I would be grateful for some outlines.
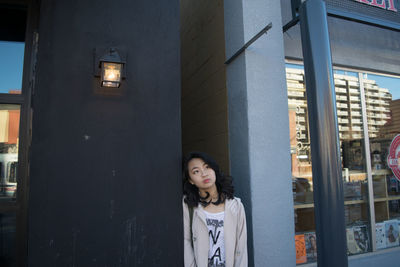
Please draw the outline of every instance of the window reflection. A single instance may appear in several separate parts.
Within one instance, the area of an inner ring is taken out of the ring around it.
[[[17,94],[21,94],[22,82],[23,59],[24,57],[24,42],[0,41],[0,93]]]
[[[336,96],[336,103],[341,153],[344,201],[347,246],[349,255],[363,253],[371,251],[371,236],[369,215],[368,192],[368,183],[365,150],[364,130],[363,123],[363,112],[362,108],[360,83],[358,73],[354,72],[334,70],[334,80]]]
[[[400,242],[399,228],[400,220],[400,77],[361,73],[342,70],[334,70],[334,80],[336,96],[336,103],[342,167],[347,245],[349,255],[364,253],[372,250],[372,234],[375,235],[377,249],[398,246]],[[313,189],[311,162],[310,140],[308,124],[308,114],[304,72],[302,65],[287,64],[286,73],[288,93],[288,101],[292,172],[292,181],[295,215],[296,244],[304,244],[304,249],[299,248],[297,258],[297,264],[316,261],[316,249],[311,242],[315,236]],[[368,193],[368,175],[372,176],[373,199],[375,214],[375,233],[371,233],[371,228]],[[367,173],[366,142],[364,136],[368,131],[371,175]],[[367,121],[366,127],[362,124]]]
[[[295,223],[296,263],[299,264],[317,261],[317,252],[314,217],[314,208],[311,160],[310,140],[308,124],[308,115],[306,91],[304,81],[304,71],[302,67],[297,65],[289,65],[286,69],[286,74],[288,93],[289,124],[290,132],[290,145],[293,195],[295,206]]]
[[[388,157],[392,147],[397,154],[398,147],[394,146],[391,147],[392,142],[400,132],[400,78],[369,74],[363,74],[364,82],[366,89],[366,99],[368,110],[368,127],[370,140],[371,162],[374,196],[377,248],[380,249],[399,245],[400,197],[400,183],[395,170],[391,169],[388,163]],[[398,168],[398,165],[393,168]]]
[[[0,201],[15,200],[16,196],[18,168],[18,150],[19,132],[20,110],[20,106],[16,105],[0,104]]]
[[[339,134],[345,204],[345,217],[348,248],[348,255],[357,254],[371,251],[371,230],[369,218],[367,165],[366,161],[361,91],[358,73],[340,70],[335,70],[334,77],[338,126]],[[306,248],[307,257],[299,258],[297,264],[316,261],[316,255],[313,251],[310,236],[315,236],[314,208],[310,142],[308,123],[308,114],[304,72],[303,67],[299,65],[287,64],[286,73],[288,93],[289,120],[292,170],[293,192],[295,207],[295,222],[296,240],[304,240]]]

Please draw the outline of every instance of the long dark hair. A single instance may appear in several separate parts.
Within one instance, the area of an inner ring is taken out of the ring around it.
[[[203,160],[209,167],[213,169],[216,175],[216,185],[218,193],[218,200],[212,203],[216,205],[224,202],[226,198],[227,199],[233,199],[234,189],[232,183],[232,179],[230,176],[226,176],[220,169],[216,161],[210,156],[203,152],[199,152],[195,151],[190,153],[184,158],[183,167],[183,189],[184,199],[185,203],[187,203],[189,207],[197,207],[199,203],[205,206],[209,205],[211,202],[204,201],[208,198],[209,194],[207,191],[207,196],[203,198],[199,195],[199,189],[194,185],[189,182],[190,177],[188,167],[190,160],[197,158]]]

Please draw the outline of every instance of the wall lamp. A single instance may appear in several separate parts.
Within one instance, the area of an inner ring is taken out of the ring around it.
[[[97,64],[96,76],[100,76],[101,80],[101,87],[107,87],[116,88],[120,87],[121,81],[125,76],[124,73],[125,61],[122,60],[118,52],[115,48],[110,48],[107,52],[98,59]]]

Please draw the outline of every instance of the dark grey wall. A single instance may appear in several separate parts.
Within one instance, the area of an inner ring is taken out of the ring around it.
[[[181,173],[180,89],[179,26],[179,1],[116,0],[112,1],[69,1],[43,0],[41,5],[37,84],[33,102],[33,136],[31,153],[29,214],[28,261],[29,266],[175,266],[182,262]],[[127,76],[121,87],[119,96],[98,94],[99,80],[93,77],[93,48],[110,46],[118,48],[127,55]]]

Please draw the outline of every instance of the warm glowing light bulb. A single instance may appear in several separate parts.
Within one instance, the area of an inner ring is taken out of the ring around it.
[[[101,78],[102,76],[102,81],[101,83],[103,87],[119,87],[121,81],[123,64],[121,63],[111,62],[107,62],[105,61],[101,63],[102,73]]]
[[[116,74],[114,73],[115,72],[110,70],[107,74],[107,80],[115,80],[116,76]]]

